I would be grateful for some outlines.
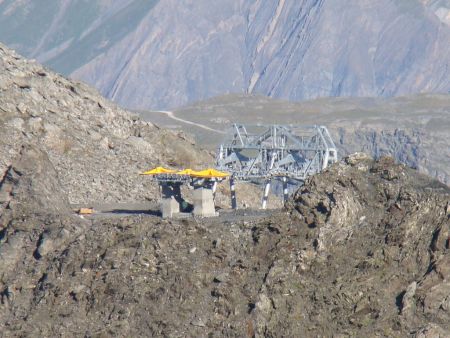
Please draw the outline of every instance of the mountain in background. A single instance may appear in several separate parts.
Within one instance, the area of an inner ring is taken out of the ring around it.
[[[103,94],[126,107],[144,109],[166,109],[225,93],[251,93],[292,100],[300,100],[326,96],[393,96],[423,92],[450,92],[450,0],[444,0],[300,0],[258,1],[252,2],[241,0],[168,0],[164,1],[58,0],[44,2],[0,0],[0,40],[27,56],[35,58],[58,71],[96,86]]]
[[[393,96],[421,92],[448,92],[450,88],[450,0],[383,0],[379,1],[333,0],[288,0],[251,2],[240,0],[195,1],[187,0],[146,1],[72,0],[38,2],[29,0],[20,1],[4,0],[0,2],[0,39],[26,56],[35,58],[62,73],[86,81],[95,86],[105,95],[126,107],[162,109],[176,107],[224,93],[251,93],[292,100],[299,100],[327,96]]]
[[[123,0],[119,1],[103,0],[88,1],[84,0],[51,0],[43,2],[27,1],[0,0],[0,39],[9,46],[26,55],[45,63],[58,71],[67,75],[81,67],[112,47],[116,43],[132,32],[140,21],[153,7],[157,1],[143,1]]]

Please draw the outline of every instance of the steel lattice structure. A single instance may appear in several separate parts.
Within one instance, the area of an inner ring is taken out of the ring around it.
[[[228,133],[224,143],[220,145],[216,160],[218,169],[231,173],[235,179],[243,180],[262,179],[268,179],[280,177],[303,181],[309,176],[324,170],[328,165],[337,161],[337,151],[334,143],[326,127],[320,126],[274,125],[269,126],[259,125],[248,125],[234,124]]]

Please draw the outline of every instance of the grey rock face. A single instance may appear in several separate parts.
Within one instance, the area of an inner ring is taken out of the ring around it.
[[[83,79],[97,87],[104,95],[125,106],[135,108],[153,107],[162,108],[179,105],[222,93],[243,91],[245,87],[243,75],[242,62],[245,58],[245,41],[244,28],[247,24],[241,10],[240,1],[182,1],[170,0],[159,3],[140,23],[135,31],[106,52],[71,74],[73,77]],[[100,77],[100,71],[105,75]]]
[[[293,99],[323,96],[390,96],[414,92],[448,90],[450,84],[448,78],[441,78],[443,69],[449,64],[450,38],[448,27],[444,27],[447,36],[439,37],[442,26],[433,20],[429,14],[418,2],[382,1],[306,1],[288,2],[280,1],[284,6],[272,32],[268,33],[264,26],[256,24],[263,20],[259,18],[265,15],[266,7],[259,8],[255,15],[255,30],[251,36],[256,38],[250,48],[254,61],[253,76],[256,80],[254,88],[249,87],[251,92],[267,93],[271,96]],[[431,65],[431,50],[437,51],[440,56],[437,64]]]
[[[35,249],[35,257],[38,258],[58,249],[62,245],[66,244],[68,239],[84,227],[82,222],[70,214],[70,209],[67,197],[61,188],[58,175],[45,152],[35,147],[25,144],[21,149],[19,154],[6,171],[4,177],[0,179],[0,194],[7,197],[0,201],[0,226],[1,230],[0,247],[0,258],[3,263],[0,269],[0,274],[4,279],[15,272],[14,268],[22,256],[27,250],[33,252]]]
[[[0,190],[5,195],[9,194],[10,196],[5,203],[3,212],[0,215],[4,216],[13,210],[11,217],[19,217],[38,210],[42,213],[60,215],[66,214],[69,212],[67,196],[62,193],[57,173],[45,153],[33,147],[26,145],[22,147],[18,157],[8,169],[4,178],[0,183]]]
[[[448,234],[450,224],[446,210],[450,189],[402,165],[395,164],[392,158],[384,157],[375,162],[368,157],[351,156],[328,170],[307,180],[304,186],[296,193],[288,206],[302,223],[315,231],[315,246],[316,258],[322,259],[326,268],[318,273],[328,276],[332,275],[335,268],[339,275],[332,283],[329,294],[321,290],[325,300],[335,290],[344,293],[347,288],[353,314],[346,318],[352,324],[372,330],[368,336],[374,335],[379,320],[390,312],[397,318],[401,328],[390,327],[400,335],[399,330],[409,327],[408,331],[418,337],[438,337],[449,329],[447,325],[449,313],[445,305],[449,297],[448,280],[449,273]],[[369,294],[374,291],[364,283],[370,279],[370,283],[379,278],[386,278],[385,272],[397,270],[385,283],[381,282],[383,291],[373,298]],[[359,279],[361,288],[356,291],[351,282],[360,272],[366,277]],[[346,264],[332,263],[339,251],[344,252]],[[356,274],[349,278],[341,277],[347,268]],[[358,263],[352,265],[353,260],[359,253],[366,257]],[[389,300],[382,299],[392,292],[392,301],[388,307]],[[339,312],[332,304],[333,318]],[[360,240],[362,244],[359,248],[352,246]],[[385,331],[386,336],[396,335]],[[402,283],[401,289],[393,290]],[[394,260],[397,255],[401,256],[398,261]],[[405,267],[409,272],[402,272]]]
[[[450,25],[450,0],[424,0],[423,3],[427,5],[444,24]]]
[[[228,92],[247,92],[294,100],[327,96],[391,96],[419,92],[447,92],[450,88],[450,27],[443,24],[418,2],[382,1],[319,1],[305,0],[299,1],[257,2],[253,4],[224,1],[214,3],[197,1],[189,7],[188,3],[175,6],[168,1],[158,5],[141,23],[138,30],[106,53],[74,72],[73,76],[84,79],[98,87],[105,95],[125,105],[138,108],[147,107],[162,108],[174,106]],[[204,17],[205,7],[212,7],[215,15]],[[167,8],[174,8],[176,16],[168,12]],[[105,78],[104,69],[113,70]],[[118,51],[127,49],[126,56]],[[142,43],[142,34],[148,38]]]
[[[178,106],[225,93],[257,93],[283,99],[297,100],[327,96],[392,96],[421,92],[449,92],[450,85],[450,2],[446,0],[382,0],[378,1],[364,0],[280,0],[251,2],[242,0],[193,1],[187,0],[143,1],[92,1],[87,5],[74,0],[59,1],[53,0],[49,23],[39,25],[41,31],[29,42],[31,26],[27,20],[33,17],[34,2],[26,1],[13,5],[11,0],[0,4],[0,39],[13,45],[26,55],[33,56],[60,71],[86,81],[96,87],[106,96],[127,107],[161,109]]]

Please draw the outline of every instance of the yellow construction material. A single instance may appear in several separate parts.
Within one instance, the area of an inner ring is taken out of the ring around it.
[[[215,169],[209,168],[204,170],[195,172],[192,173],[191,176],[199,178],[225,178],[231,175],[227,174],[229,173],[222,172]]]
[[[81,215],[89,215],[94,213],[94,212],[93,208],[80,208],[78,212]]]
[[[197,172],[191,169],[184,169],[184,170],[176,172],[177,175],[185,175],[192,176],[197,173]]]
[[[167,174],[171,174],[176,173],[176,170],[167,169],[162,167],[158,167],[151,170],[145,172],[140,175],[150,175]]]
[[[227,174],[229,173],[221,172],[212,168],[204,169],[206,170],[197,171],[190,169],[185,169],[180,171],[172,170],[161,167],[157,167],[157,168],[147,171],[140,175],[154,175],[167,174],[184,175],[193,177],[198,178],[225,178],[231,175]]]

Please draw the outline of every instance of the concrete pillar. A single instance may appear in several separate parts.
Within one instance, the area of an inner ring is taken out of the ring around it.
[[[171,218],[176,214],[180,213],[180,202],[182,201],[181,194],[181,183],[167,182],[162,182],[161,185],[161,212],[163,218]]]
[[[267,207],[267,202],[270,189],[271,182],[269,178],[266,182],[264,192],[262,203],[262,209],[266,209]]]
[[[173,198],[165,198],[167,199],[162,199],[161,204],[161,209],[162,217],[165,218],[171,218],[175,215],[180,213],[180,204]]]
[[[283,200],[285,204],[288,200],[289,195],[288,194],[288,188],[287,177],[283,177],[282,182],[283,180]]]
[[[232,209],[237,209],[236,191],[235,190],[235,181],[233,177],[230,177],[230,187],[231,201],[231,205]]]
[[[211,188],[200,187],[195,189],[193,195],[194,203],[194,207],[193,214],[197,216],[206,217],[210,217],[217,216],[214,203],[213,196],[213,192]]]

